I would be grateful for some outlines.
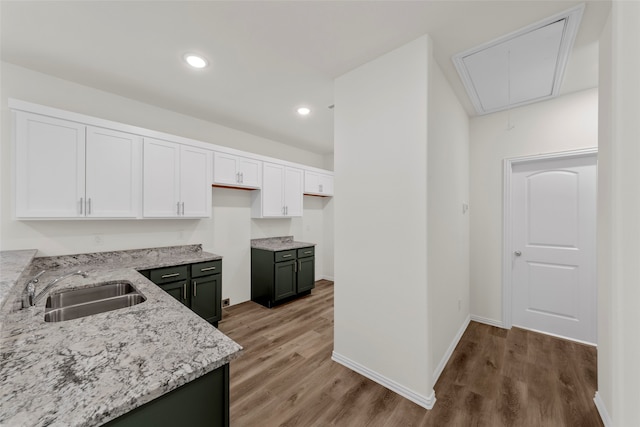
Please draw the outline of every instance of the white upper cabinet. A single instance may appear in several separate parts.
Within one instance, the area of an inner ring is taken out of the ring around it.
[[[19,219],[72,219],[211,218],[211,185],[252,190],[252,213],[253,218],[278,218],[299,217],[303,215],[303,195],[333,196],[333,176],[331,172],[201,142],[150,130],[12,99],[7,102],[15,120],[14,133],[15,173],[14,177],[15,217]]]
[[[85,126],[77,123],[19,111],[16,115],[16,218],[137,218],[140,212],[141,139],[134,135]]]
[[[213,185],[242,188],[257,189],[261,189],[262,167],[262,161],[234,155],[218,152],[214,152],[213,179]]]
[[[87,127],[86,154],[86,216],[98,218],[136,218],[140,216],[141,208],[142,155],[142,137],[112,130],[91,127]]]
[[[180,155],[180,188],[182,216],[193,218],[202,218],[211,216],[211,202],[212,192],[210,179],[211,175],[211,151],[189,146],[181,146]]]
[[[333,176],[328,174],[305,170],[304,175],[304,194],[322,196],[333,196]]]
[[[211,211],[211,189],[210,185],[211,167],[210,152],[199,148],[181,145],[176,143],[148,138],[144,138],[143,216],[147,218],[197,218],[210,217]]]
[[[303,206],[303,194],[302,190],[303,182],[303,170],[282,165],[265,162],[263,164],[263,171],[262,190],[253,194],[252,207],[252,217],[257,218],[282,218],[302,216]]]

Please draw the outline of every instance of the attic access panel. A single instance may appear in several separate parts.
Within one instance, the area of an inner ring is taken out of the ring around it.
[[[581,6],[546,19],[508,35],[455,55],[452,59],[478,114],[482,115],[555,97],[559,94],[565,67],[585,6]]]

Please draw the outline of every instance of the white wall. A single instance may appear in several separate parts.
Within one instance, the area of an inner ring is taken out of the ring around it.
[[[336,197],[335,204],[335,309],[334,358],[409,397],[427,407],[433,398],[429,345],[427,283],[427,77],[431,46],[428,36],[423,36],[336,79],[335,86],[334,140]]]
[[[510,112],[512,129],[507,131],[508,111],[471,118],[470,125],[470,198],[471,255],[470,266],[471,288],[471,314],[481,320],[500,325],[502,321],[502,216],[503,160],[507,158],[596,147],[598,143],[598,95],[597,88],[567,95],[551,100],[514,109]]]
[[[231,298],[231,303],[235,304],[250,299],[250,239],[282,235],[293,235],[298,240],[317,243],[316,276],[323,276],[324,261],[333,257],[332,248],[325,246],[325,233],[323,228],[325,199],[305,196],[303,218],[275,220],[251,220],[251,191],[213,188],[212,219],[198,220],[50,221],[16,221],[11,219],[13,212],[11,118],[7,103],[9,97],[186,137],[322,168],[325,162],[324,156],[299,149],[201,120],[43,74],[3,62],[1,72],[1,99],[2,119],[0,177],[1,181],[0,216],[0,250],[37,248],[42,256],[201,243],[205,249],[223,256],[223,298]],[[331,244],[331,236],[326,240]]]
[[[430,60],[429,73],[428,158],[428,231],[428,271],[430,342],[433,366],[434,381],[441,372],[456,344],[453,340],[466,324],[469,313],[469,213],[463,213],[462,206],[469,201],[469,119],[437,63]]]
[[[640,380],[640,335],[637,330],[640,323],[640,215],[640,167],[640,79],[640,2],[613,1],[610,19],[601,37],[601,90],[602,106],[600,141],[601,151],[606,155],[599,158],[599,246],[598,258],[600,307],[599,314],[599,336],[604,338],[599,342],[598,357],[598,391],[596,402],[603,417],[611,426],[640,426],[640,408],[637,397]]]
[[[598,340],[598,393],[603,400],[604,407],[613,409],[612,401],[613,391],[612,318],[614,311],[612,303],[612,290],[610,284],[612,280],[612,193],[612,99],[613,87],[612,68],[612,24],[610,15],[600,37],[599,52],[599,105],[598,188],[597,226],[598,328],[597,332]]]

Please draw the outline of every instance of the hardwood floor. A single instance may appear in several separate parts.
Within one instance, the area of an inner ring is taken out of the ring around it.
[[[492,427],[505,426],[603,426],[592,399],[596,389],[596,352],[594,348],[516,328],[508,330],[471,322],[435,387],[437,402],[432,410],[428,411],[331,360],[333,345],[333,282],[319,281],[310,296],[270,309],[249,301],[226,309],[218,328],[243,346],[244,354],[231,363],[231,382],[230,411],[232,427],[311,426],[484,426]]]

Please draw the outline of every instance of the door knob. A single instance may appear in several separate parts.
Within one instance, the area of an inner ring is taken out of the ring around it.
[[[521,257],[522,253],[521,251],[516,251],[515,250],[514,255],[519,257],[520,255]]]

